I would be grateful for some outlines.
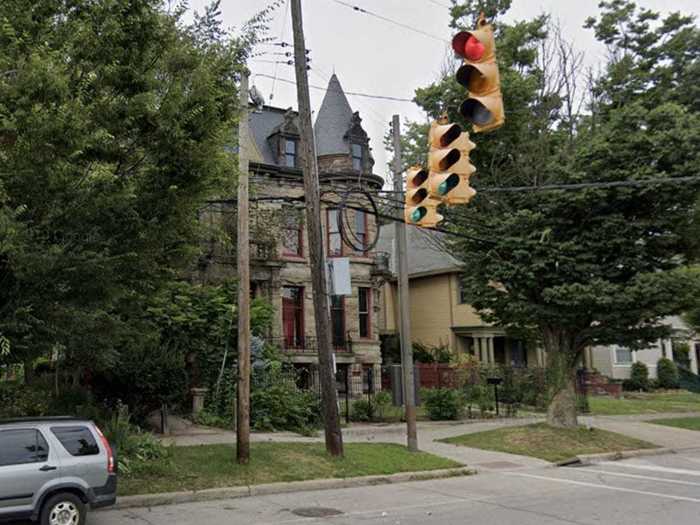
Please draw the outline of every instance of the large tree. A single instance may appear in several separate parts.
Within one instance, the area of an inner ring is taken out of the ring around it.
[[[494,187],[669,179],[700,174],[700,116],[698,109],[700,35],[691,18],[672,13],[664,19],[625,0],[600,3],[601,17],[586,22],[608,49],[608,60],[598,78],[582,79],[579,54],[545,18],[508,25],[499,20],[511,1],[457,2],[452,11],[454,28],[470,28],[481,7],[495,20],[506,117],[506,126],[492,133],[474,136],[477,197],[468,205],[450,209],[447,222],[469,237],[453,245],[457,255],[466,263],[464,282],[482,318],[509,328],[533,331],[547,352],[550,398],[548,421],[556,426],[576,425],[575,369],[587,345],[615,343],[641,349],[665,333],[659,318],[683,311],[697,288],[697,275],[683,270],[694,243],[690,235],[699,185],[695,182],[581,188],[577,190],[496,192]],[[464,122],[456,112],[464,92],[449,75],[428,88],[417,91],[417,100],[433,118],[445,109],[453,121]],[[591,95],[583,111],[577,111],[584,82]]]
[[[181,277],[198,251],[198,211],[207,197],[225,192],[237,168],[224,147],[230,140],[237,112],[237,78],[251,47],[264,29],[268,11],[263,11],[235,38],[221,28],[216,2],[190,24],[184,22],[185,7],[174,8],[159,0],[3,0],[0,12],[0,236],[0,333],[10,340],[10,360],[24,360],[58,351],[73,366],[108,367],[118,359],[118,351],[128,338],[136,343],[148,339],[138,332],[143,324],[132,322],[144,312],[147,299],[165,284]]]

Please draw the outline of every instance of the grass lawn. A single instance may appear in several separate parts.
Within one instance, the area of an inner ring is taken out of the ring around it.
[[[454,437],[443,440],[444,442],[458,445],[535,457],[552,462],[562,461],[580,454],[590,454],[647,448],[656,448],[652,444],[619,434],[597,429],[588,430],[587,428],[567,429],[554,428],[542,423],[531,425],[497,429]]]
[[[617,415],[646,414],[670,412],[685,412],[700,411],[700,394],[696,394],[686,391],[647,393],[624,393],[624,399],[616,399],[609,397],[590,396],[589,399],[592,415]]]
[[[230,445],[208,445],[171,448],[168,458],[138,466],[130,476],[122,476],[119,481],[119,494],[123,496],[137,494],[200,490],[210,488],[327,478],[341,478],[460,467],[458,463],[426,453],[411,453],[403,446],[392,444],[345,443],[345,458],[338,460],[327,457],[324,444],[288,443],[252,443],[251,448],[251,463],[245,466],[238,465],[235,461],[235,448]]]
[[[700,431],[700,417],[688,417],[686,418],[680,418],[666,419],[647,421],[650,423],[679,428],[691,430]]]

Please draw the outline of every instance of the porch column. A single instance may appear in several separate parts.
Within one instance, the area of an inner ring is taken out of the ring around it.
[[[494,364],[495,362],[494,349],[494,337],[490,335],[487,339],[488,357],[489,362],[490,364]]]
[[[545,360],[544,351],[539,345],[536,349],[537,361],[538,366],[543,367],[545,366]]]

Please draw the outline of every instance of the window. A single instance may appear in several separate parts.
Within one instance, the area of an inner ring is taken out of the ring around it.
[[[345,349],[345,302],[343,296],[331,296],[331,313],[332,339],[334,348],[339,349]]]
[[[468,292],[461,277],[458,277],[458,296],[459,304],[468,304],[469,300],[468,296]]]
[[[371,317],[370,313],[371,307],[371,289],[367,288],[358,288],[358,302],[359,324],[359,329],[360,337],[365,338],[371,337]]]
[[[48,459],[48,445],[41,433],[34,429],[0,430],[0,467],[5,466],[43,462]]]
[[[289,210],[284,214],[283,221],[283,233],[282,231],[283,240],[284,254],[288,255],[303,256],[302,233],[302,222],[300,212],[293,210]]]
[[[357,237],[358,245],[363,247],[362,254],[366,254],[367,240],[367,213],[359,210],[355,212],[355,237]]]
[[[285,166],[290,167],[296,167],[297,163],[296,161],[297,157],[297,141],[292,139],[284,139],[284,148]]]
[[[363,167],[363,149],[362,145],[358,144],[352,144],[352,161],[353,169],[358,171],[362,171]]]
[[[336,379],[336,387],[338,394],[344,394],[348,393],[349,382],[350,378],[349,373],[349,365],[345,364],[338,364],[336,368],[335,381]]]
[[[327,250],[329,256],[337,256],[342,255],[342,241],[339,229],[339,211],[336,209],[327,209],[327,221],[328,229],[327,236]]]
[[[621,347],[615,347],[615,360],[616,364],[631,364],[633,361],[633,354],[631,350],[627,348]]]
[[[91,432],[87,427],[81,426],[73,427],[52,427],[51,431],[58,439],[69,454],[73,456],[82,456],[95,455],[99,454],[99,448]]]
[[[285,348],[304,348],[304,303],[303,299],[304,287],[282,287],[283,314],[283,321],[284,343]]]

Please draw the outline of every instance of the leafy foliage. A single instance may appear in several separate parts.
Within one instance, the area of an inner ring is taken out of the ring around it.
[[[432,420],[456,420],[460,418],[463,412],[465,402],[462,394],[458,389],[441,388],[436,389],[425,389],[421,391],[421,397],[424,402],[428,416]]]
[[[581,189],[577,191],[540,191],[486,192],[489,187],[675,178],[696,175],[700,166],[700,116],[696,94],[700,72],[696,66],[700,52],[700,32],[690,18],[674,13],[662,18],[625,0],[601,2],[602,16],[587,23],[609,50],[610,60],[599,78],[588,79],[591,87],[587,113],[575,110],[582,96],[573,89],[585,80],[575,75],[577,54],[544,16],[511,25],[497,22],[498,55],[507,124],[495,132],[476,137],[472,160],[478,171],[472,179],[479,193],[469,205],[447,209],[448,226],[457,229],[467,238],[453,244],[455,255],[465,262],[467,291],[483,319],[513,330],[534,332],[548,354],[550,423],[566,425],[575,424],[574,368],[585,346],[612,343],[642,349],[669,331],[657,322],[664,316],[681,312],[697,298],[698,274],[684,269],[694,251],[693,224],[698,196],[698,183],[692,183]],[[457,109],[464,93],[449,71],[432,86],[416,90],[416,100],[434,119],[445,109],[451,121],[465,124]],[[499,15],[509,8],[509,1],[460,1],[451,10],[453,27],[471,27],[480,9]],[[408,143],[408,158],[414,155]]]
[[[679,373],[676,364],[671,360],[667,358],[661,358],[657,363],[657,383],[660,388],[671,389],[675,389],[679,387]]]
[[[649,374],[648,368],[645,363],[639,362],[634,362],[631,368],[630,378],[623,382],[623,387],[625,390],[636,391],[642,390],[643,391],[647,391],[650,389]]]

